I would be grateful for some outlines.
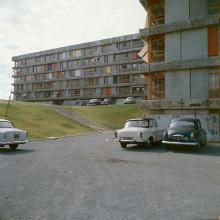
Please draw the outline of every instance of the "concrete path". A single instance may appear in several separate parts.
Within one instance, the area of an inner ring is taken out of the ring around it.
[[[64,108],[62,106],[54,105],[49,105],[50,108],[54,111],[66,117],[70,118],[75,121],[86,126],[90,127],[95,130],[99,132],[108,131],[112,130],[111,129],[104,126],[98,123],[81,117],[76,111],[72,111]]]

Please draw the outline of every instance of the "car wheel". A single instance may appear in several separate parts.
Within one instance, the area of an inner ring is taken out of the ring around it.
[[[147,142],[148,147],[152,147],[153,145],[153,137],[150,137]]]
[[[122,148],[126,148],[127,144],[126,143],[122,143],[122,141],[120,144]]]
[[[11,150],[16,150],[18,146],[18,144],[10,144],[9,146]]]

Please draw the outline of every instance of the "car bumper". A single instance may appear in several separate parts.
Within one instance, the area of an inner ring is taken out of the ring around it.
[[[0,142],[0,146],[8,145],[15,144],[24,144],[28,142],[28,140],[24,140],[26,141],[10,141],[4,142]]]
[[[164,141],[163,139],[162,143],[164,144],[171,145],[180,145],[195,146],[199,146],[199,143],[195,142],[180,142],[168,141]]]
[[[119,139],[115,139],[115,141],[123,143],[132,144],[145,143],[145,141],[143,140],[127,140]]]

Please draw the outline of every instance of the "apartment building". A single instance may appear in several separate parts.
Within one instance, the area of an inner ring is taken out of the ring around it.
[[[161,116],[165,115],[167,119],[176,115],[184,115],[201,118],[203,125],[207,130],[209,139],[216,140],[220,140],[220,125],[219,121],[220,107],[220,11],[220,0],[139,0],[147,13],[145,28],[141,29],[139,33],[141,38],[146,43],[139,54],[145,61],[145,73],[148,83],[148,100],[141,103],[144,107],[151,110],[151,113],[157,113]]]
[[[37,102],[44,102],[56,104],[62,104],[67,105],[72,103],[76,100],[96,98],[105,98],[110,97],[114,99],[120,99],[128,96],[141,97],[145,98],[147,95],[147,78],[143,75],[142,66],[144,62],[138,55],[144,44],[137,34],[123,36],[97,41],[75,45],[33,53],[13,57],[14,65],[13,69],[14,71],[14,100]]]

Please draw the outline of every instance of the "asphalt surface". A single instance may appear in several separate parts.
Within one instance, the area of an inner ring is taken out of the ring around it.
[[[209,146],[199,151],[181,148],[169,151],[161,145],[148,148],[133,146],[126,149],[121,149],[118,143],[112,140],[113,132],[101,133],[62,139],[33,142],[23,145],[13,153],[7,148],[0,148],[0,220],[7,220],[47,220],[124,220],[168,220],[217,219],[220,212],[220,147]]]

